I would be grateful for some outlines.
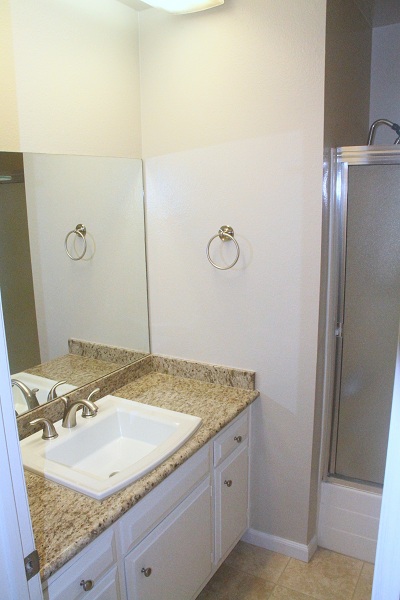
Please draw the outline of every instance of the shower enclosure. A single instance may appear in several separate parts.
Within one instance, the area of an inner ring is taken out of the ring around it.
[[[392,396],[400,311],[400,147],[369,146],[365,147],[348,147],[335,150],[332,157],[332,209],[330,223],[330,265],[328,313],[328,345],[334,366],[330,379],[331,396],[333,400],[330,452],[328,474],[343,481],[360,482],[377,487],[383,484]]]

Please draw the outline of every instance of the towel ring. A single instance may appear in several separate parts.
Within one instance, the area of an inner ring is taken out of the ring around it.
[[[234,231],[231,226],[222,225],[217,234],[210,239],[207,245],[206,251],[207,257],[210,263],[216,268],[220,270],[227,270],[233,267],[237,262],[239,258],[240,254],[240,250],[239,245],[234,236]],[[210,256],[209,249],[210,251],[210,246],[214,239],[215,239],[218,237],[224,242],[228,241],[232,241],[236,244],[237,255],[234,261],[229,265],[225,267],[220,266],[213,262]]]
[[[71,260],[76,261],[81,260],[84,256],[86,252],[87,248],[86,231],[86,227],[82,224],[78,224],[75,228],[69,232],[66,236],[64,246],[65,244],[65,250],[68,256]],[[73,234],[79,236],[83,241],[84,245],[83,252],[79,255],[74,257],[70,253],[68,249],[68,238]]]

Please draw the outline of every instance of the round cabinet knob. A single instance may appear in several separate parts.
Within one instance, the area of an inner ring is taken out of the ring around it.
[[[224,485],[228,486],[226,487],[231,487],[232,485],[232,480],[225,480],[224,483]]]
[[[150,577],[151,573],[152,573],[152,569],[150,568],[144,568],[144,566],[141,570],[141,571],[144,575],[146,577]]]
[[[89,591],[94,587],[94,583],[93,580],[82,580],[80,583],[80,585],[83,589],[85,591]]]
[[[241,443],[242,441],[242,437],[243,436],[239,435],[234,437],[234,441],[238,442],[236,443]]]

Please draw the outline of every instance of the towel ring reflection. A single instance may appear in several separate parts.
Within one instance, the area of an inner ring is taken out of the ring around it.
[[[240,250],[239,245],[234,236],[234,231],[231,226],[222,225],[217,234],[210,239],[207,245],[206,251],[207,257],[210,263],[216,268],[220,270],[227,270],[233,267],[237,262],[239,258],[240,254]],[[225,267],[220,266],[213,262],[210,256],[210,246],[214,239],[215,239],[218,237],[224,242],[229,241],[233,241],[236,246],[237,254],[235,260],[229,265]]]
[[[65,244],[65,250],[68,256],[71,260],[76,261],[81,260],[84,256],[86,252],[87,248],[86,231],[86,227],[82,224],[78,224],[75,228],[69,232],[66,236],[64,246]],[[79,236],[83,241],[84,246],[81,254],[74,257],[70,253],[68,249],[68,238],[73,234]]]

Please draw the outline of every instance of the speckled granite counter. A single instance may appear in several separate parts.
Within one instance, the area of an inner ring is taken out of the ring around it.
[[[69,384],[76,386],[82,386],[100,377],[102,377],[122,367],[120,364],[107,362],[100,360],[73,354],[66,354],[50,361],[25,370],[25,372],[57,381],[64,380]]]
[[[202,425],[196,433],[173,455],[153,471],[119,492],[100,502],[26,471],[26,480],[35,540],[40,559],[42,580],[45,580],[120,517],[206,443],[226,425],[257,398],[258,393],[254,388],[254,374],[243,387],[231,387],[190,378],[187,373],[182,377],[151,371],[126,384],[113,392],[116,395],[145,403],[202,417]],[[164,357],[148,358],[146,364],[159,371],[167,370]],[[210,367],[213,371],[200,378],[215,379],[210,373],[218,373],[219,367]],[[177,371],[176,364],[170,361],[169,370]],[[186,362],[189,367],[198,364]],[[234,379],[233,370],[228,375]],[[98,405],[101,411],[101,400]],[[245,374],[252,372],[237,372]]]
[[[24,370],[25,372],[55,380],[57,381],[64,380],[68,383],[75,386],[83,386],[96,379],[104,376],[127,365],[143,358],[147,355],[146,353],[122,348],[70,338],[68,342],[69,353],[33,367]]]

